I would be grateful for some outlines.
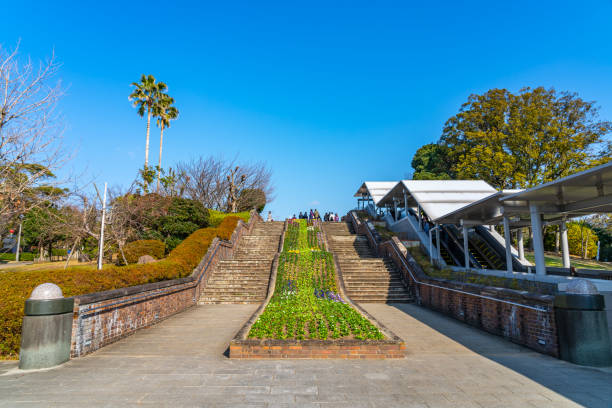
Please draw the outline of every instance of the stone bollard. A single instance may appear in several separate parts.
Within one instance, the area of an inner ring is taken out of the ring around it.
[[[19,369],[36,369],[52,367],[63,363],[69,360],[70,354],[74,298],[64,298],[61,290],[57,285],[50,283],[45,283],[36,287],[32,292],[30,298],[25,301],[25,310],[22,327],[22,333],[19,363]]]
[[[594,284],[587,280],[577,279],[567,285],[566,293],[556,295],[554,302],[560,350],[560,357],[564,360],[580,365],[597,366],[612,366],[612,352],[604,299],[598,292]]]

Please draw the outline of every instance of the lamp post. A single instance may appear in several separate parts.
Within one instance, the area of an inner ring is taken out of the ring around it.
[[[21,214],[19,215],[20,221],[18,233],[18,236],[16,252],[16,256],[15,260],[18,262],[19,261],[20,253],[20,244],[22,229],[22,224],[24,216],[25,215]]]
[[[106,205],[107,187],[107,183],[105,183],[104,188],[104,193],[102,203],[102,209],[101,226],[99,242],[99,249],[97,267],[98,270],[101,270],[103,265],[103,258],[104,236],[104,232],[106,212]]]

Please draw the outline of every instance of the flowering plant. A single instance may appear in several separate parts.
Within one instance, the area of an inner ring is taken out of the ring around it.
[[[380,339],[384,338],[383,334],[370,322],[349,305],[338,293],[336,285],[336,277],[332,254],[323,250],[321,226],[315,222],[311,227],[303,220],[292,220],[287,227],[283,251],[279,258],[278,272],[274,294],[266,308],[253,325],[248,336],[252,338],[295,339],[326,339],[331,338]]]

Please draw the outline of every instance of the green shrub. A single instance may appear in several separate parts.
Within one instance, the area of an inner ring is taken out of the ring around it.
[[[226,240],[230,237],[238,222],[239,217],[226,217],[217,229],[210,227],[197,230],[184,240],[165,258],[155,263],[123,266],[105,265],[101,272],[94,268],[70,267],[65,270],[58,269],[0,273],[0,357],[17,358],[19,350],[24,302],[29,296],[34,287],[45,282],[51,282],[60,286],[65,296],[67,297],[178,278],[190,275],[207,251],[210,244],[216,236]]]
[[[23,252],[21,253],[20,254],[20,261],[33,261],[37,255],[37,254],[27,252]],[[0,260],[5,261],[15,261],[15,254],[11,253],[0,253]]]
[[[139,258],[144,255],[149,255],[156,259],[164,258],[166,246],[164,242],[157,240],[138,240],[127,244],[123,249],[124,256],[129,264],[137,263]],[[122,257],[118,258],[123,262]]]

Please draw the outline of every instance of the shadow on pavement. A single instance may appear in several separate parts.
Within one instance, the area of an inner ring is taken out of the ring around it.
[[[612,408],[612,368],[600,369],[575,365],[531,350],[525,347],[513,343],[501,337],[493,335],[437,312],[412,304],[389,304],[424,324],[476,353],[510,369],[571,400],[586,407],[601,408]]]

